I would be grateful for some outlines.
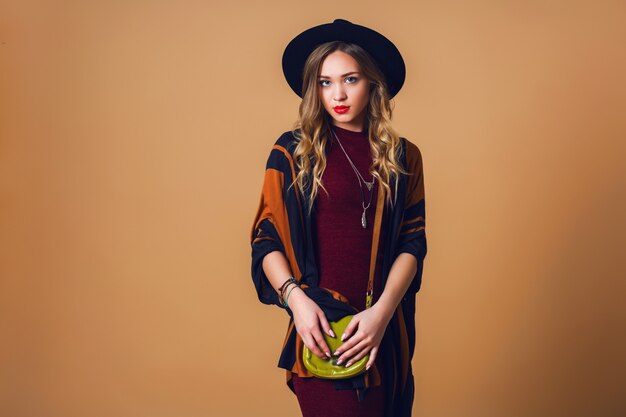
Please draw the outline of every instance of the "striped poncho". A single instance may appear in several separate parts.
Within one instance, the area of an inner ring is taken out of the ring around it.
[[[286,310],[290,318],[277,367],[285,369],[287,386],[295,393],[291,380],[293,372],[302,377],[313,377],[304,366],[301,355],[304,344],[296,330],[291,310],[282,306],[277,293],[270,283],[262,267],[264,255],[276,250],[282,251],[288,261],[292,274],[309,296],[316,300],[328,318],[337,312],[332,303],[347,301],[341,295],[332,290],[318,287],[319,277],[311,230],[311,219],[315,211],[308,215],[308,190],[300,190],[297,184],[292,184],[298,172],[293,156],[297,140],[292,131],[286,131],[278,138],[270,152],[266,165],[263,185],[259,204],[252,227],[250,238],[252,253],[251,269],[253,282],[260,301],[265,304],[275,305]],[[405,252],[414,255],[418,262],[417,272],[388,325],[379,352],[388,355],[384,359],[385,369],[378,369],[375,365],[360,378],[362,388],[384,383],[386,396],[385,417],[410,417],[414,395],[414,380],[411,363],[415,345],[415,294],[420,290],[424,259],[427,251],[425,232],[425,207],[422,157],[419,148],[405,138],[401,138],[400,162],[410,175],[393,176],[390,186],[393,194],[398,179],[398,192],[396,204],[392,206],[385,203],[384,198],[385,193],[379,180],[378,198],[375,216],[370,264],[370,275],[374,274],[381,226],[382,210],[388,210],[389,219],[382,271],[381,284],[384,288],[391,267],[398,254]],[[326,296],[332,302],[318,302]]]

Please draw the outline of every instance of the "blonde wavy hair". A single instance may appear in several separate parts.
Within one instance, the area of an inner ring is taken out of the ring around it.
[[[294,161],[300,170],[291,186],[297,183],[301,190],[306,190],[312,185],[308,198],[308,213],[310,214],[320,187],[329,195],[321,180],[326,166],[325,149],[330,136],[330,117],[325,109],[319,95],[319,77],[323,61],[330,54],[336,51],[346,52],[356,60],[364,77],[370,84],[370,99],[366,111],[365,122],[368,127],[369,142],[373,159],[369,172],[382,184],[387,204],[396,205],[398,182],[395,181],[394,198],[392,202],[390,184],[393,177],[409,174],[400,164],[401,139],[391,125],[393,110],[385,77],[369,54],[358,45],[341,41],[331,41],[318,46],[309,56],[304,65],[303,78],[302,100],[299,107],[299,116],[293,127],[292,132],[298,142],[294,152]]]

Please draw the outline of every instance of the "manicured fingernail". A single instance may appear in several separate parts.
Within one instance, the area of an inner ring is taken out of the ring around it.
[[[369,364],[366,366],[366,370],[369,370],[371,366],[371,364]]]
[[[341,364],[341,363],[343,360],[344,359],[339,359],[337,362],[338,365]]]
[[[332,330],[331,328],[329,331],[329,335],[334,338],[335,337],[336,337],[333,331]]]
[[[353,363],[349,361],[350,362],[347,362],[345,366],[348,367]]]
[[[345,336],[345,332],[343,335],[342,333],[341,340],[344,341]]]
[[[329,352],[325,352],[326,356],[329,358],[331,358],[331,356]]]

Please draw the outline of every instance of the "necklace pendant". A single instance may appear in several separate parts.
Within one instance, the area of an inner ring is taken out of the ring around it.
[[[362,227],[365,228],[366,228],[367,224],[366,219],[365,211],[364,209],[361,219]]]
[[[371,183],[365,182],[366,185],[368,190],[371,191],[372,189],[373,183]]]

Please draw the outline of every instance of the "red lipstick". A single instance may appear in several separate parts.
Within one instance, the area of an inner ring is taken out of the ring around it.
[[[347,106],[337,106],[333,108],[336,113],[341,114],[346,113],[349,109],[351,107]]]

